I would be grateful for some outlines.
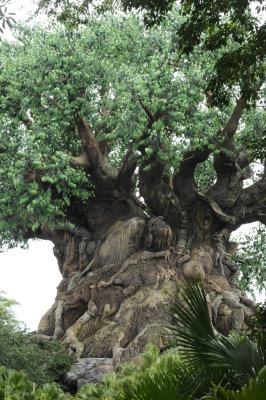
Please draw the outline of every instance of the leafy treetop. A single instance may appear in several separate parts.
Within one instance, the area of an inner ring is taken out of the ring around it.
[[[178,1],[170,0],[147,0],[105,0],[98,2],[91,0],[70,1],[60,0],[39,0],[39,9],[45,9],[49,15],[54,15],[61,21],[75,26],[84,23],[88,23],[90,13],[94,10],[101,12],[108,10],[114,11],[122,8],[125,12],[133,9],[144,11],[144,19],[147,26],[151,26],[160,23],[176,4],[184,18],[182,22],[176,24],[176,31],[178,35],[178,46],[177,53],[189,54],[195,46],[201,44],[203,51],[213,51],[226,48],[216,59],[215,66],[206,83],[206,90],[212,94],[212,102],[216,104],[228,104],[230,100],[230,92],[235,85],[240,83],[242,93],[254,102],[257,98],[257,92],[252,83],[257,76],[263,77],[265,67],[259,67],[259,63],[265,58],[266,25],[259,20],[263,17],[265,8],[263,0],[233,0],[229,1],[211,0],[200,1],[196,0],[182,0]]]
[[[135,15],[90,17],[89,26],[74,31],[66,28],[16,27],[17,40],[13,43],[2,42],[0,68],[0,125],[1,131],[0,154],[0,224],[2,245],[15,245],[25,239],[42,236],[44,225],[72,227],[74,209],[82,210],[89,196],[110,197],[136,195],[138,189],[149,211],[156,215],[162,215],[165,203],[174,187],[168,185],[169,176],[173,177],[175,194],[181,203],[187,201],[180,190],[185,184],[191,185],[190,195],[195,196],[194,170],[199,163],[207,161],[218,178],[221,162],[231,175],[228,158],[233,157],[238,160],[235,168],[243,171],[254,157],[252,149],[248,156],[243,153],[254,134],[262,144],[264,117],[262,108],[244,111],[248,99],[241,91],[241,86],[235,86],[227,105],[222,107],[210,106],[210,99],[205,95],[206,84],[214,69],[217,55],[224,53],[220,48],[215,54],[198,45],[189,55],[180,55],[178,29],[185,19],[174,10],[159,28],[145,29],[142,20]],[[242,223],[258,220],[266,222],[262,211],[264,194],[261,188],[256,200],[262,198],[254,210],[252,199],[249,204],[250,209],[245,215],[236,217],[235,229]],[[246,197],[254,199],[252,190],[258,190],[258,184],[238,198],[240,203],[235,205],[235,214]],[[262,78],[259,73],[253,76],[252,89],[259,93]],[[201,181],[202,188],[210,187],[210,194],[218,188],[219,183]],[[262,147],[257,157],[266,158]],[[261,61],[257,59],[258,71],[261,71]],[[138,165],[137,180],[132,179]],[[241,115],[242,123],[237,132]]]

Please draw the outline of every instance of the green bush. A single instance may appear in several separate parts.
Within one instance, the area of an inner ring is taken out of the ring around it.
[[[61,390],[59,386],[54,383],[50,384],[46,384],[41,387],[37,387],[37,385],[30,380],[25,373],[16,371],[10,370],[4,367],[0,367],[0,400],[66,400],[71,399],[70,395],[66,394]]]
[[[19,371],[25,372],[31,380],[40,385],[41,384],[52,382],[59,382],[63,375],[70,369],[73,362],[65,352],[63,347],[58,341],[53,341],[40,344],[33,339],[15,318],[11,308],[16,303],[0,294],[0,365]]]

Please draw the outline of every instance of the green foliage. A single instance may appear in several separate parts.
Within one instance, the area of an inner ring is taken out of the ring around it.
[[[210,397],[206,397],[206,399],[213,400],[264,400],[265,398],[266,383],[265,379],[256,378],[251,380],[239,390],[235,391],[233,390],[229,390],[223,387],[215,387],[214,392]]]
[[[226,338],[214,331],[209,318],[204,290],[200,286],[190,285],[183,293],[178,295],[173,311],[173,317],[177,324],[168,328],[178,340],[178,348],[173,348],[161,354],[156,346],[149,345],[146,352],[142,355],[142,361],[138,366],[134,364],[121,364],[116,372],[105,375],[103,383],[86,385],[74,396],[75,400],[139,400],[222,399],[242,400],[249,399],[263,399],[266,387],[265,370],[266,350],[265,341],[261,340],[264,332],[258,332],[261,328],[265,330],[265,326],[261,322],[261,317],[257,314],[257,322],[253,322],[253,330],[249,333],[256,332],[250,341],[244,333],[235,333]],[[40,388],[34,383],[22,372],[13,371],[0,367],[0,400],[22,399],[29,400],[63,400],[72,399],[70,395],[63,393],[56,384],[45,384]]]
[[[213,166],[213,156],[211,156],[205,162],[201,163],[198,164],[195,171],[195,179],[197,183],[197,184],[201,190],[205,190],[209,187],[214,184],[217,178],[217,176],[215,170]]]
[[[24,371],[35,383],[40,384],[56,381],[59,382],[62,377],[70,368],[73,362],[66,354],[63,347],[60,343],[55,341],[44,343],[40,345],[31,338],[15,318],[11,309],[15,302],[7,299],[1,295],[0,298],[0,365],[19,371]]]
[[[81,145],[75,121],[77,115],[83,116],[92,126],[98,141],[107,137],[111,147],[109,161],[116,167],[121,166],[122,159],[132,141],[134,152],[145,143],[146,155],[138,158],[139,165],[156,155],[167,168],[171,165],[172,173],[177,170],[184,153],[189,148],[201,148],[207,145],[214,152],[218,144],[216,133],[228,118],[232,109],[232,104],[221,109],[208,107],[206,102],[205,85],[215,65],[215,55],[198,47],[188,56],[177,54],[179,39],[176,29],[184,19],[175,11],[158,27],[146,31],[142,20],[134,15],[127,17],[112,16],[90,17],[89,26],[74,31],[63,28],[37,26],[33,28],[17,25],[15,30],[16,42],[11,43],[1,42],[0,83],[0,126],[1,134],[0,157],[0,234],[2,247],[16,245],[29,237],[38,236],[38,230],[44,225],[65,224],[69,210],[76,199],[84,202],[94,194],[89,174],[73,165],[73,157],[80,155]],[[143,104],[157,118],[143,144],[143,134],[147,129],[147,117]],[[242,134],[251,131],[250,124],[259,112],[246,113]],[[243,146],[243,139],[240,133],[236,145]],[[260,123],[257,135],[261,137],[264,125]],[[107,116],[102,110],[108,110]]]
[[[179,37],[177,53],[189,54],[196,46],[200,45],[203,51],[209,50],[214,51],[218,49],[222,50],[217,59],[213,72],[209,77],[206,89],[212,93],[213,104],[230,104],[230,92],[235,89],[235,84],[240,84],[243,95],[253,102],[258,98],[257,90],[253,83],[258,77],[262,78],[265,71],[263,64],[265,53],[265,24],[260,23],[259,18],[251,13],[251,9],[255,7],[259,17],[264,15],[265,7],[262,0],[229,1],[211,0],[200,1],[182,0],[178,2],[173,0],[120,0],[104,0],[99,3],[91,0],[76,1],[56,0],[39,0],[39,7],[46,10],[49,15],[55,15],[59,21],[75,26],[83,23],[88,24],[90,13],[94,10],[102,12],[115,10],[121,8],[125,11],[133,10],[143,10],[145,23],[148,27],[161,23],[173,8],[178,7],[184,18],[181,24],[176,26],[176,30]]]
[[[265,304],[259,304],[255,314],[251,315],[248,319],[247,322],[248,328],[247,333],[248,335],[251,339],[256,337],[260,338],[262,334],[265,334],[266,330],[266,302],[263,303]]]
[[[83,387],[76,396],[77,400],[85,399],[132,400],[195,399],[211,398],[220,399],[262,399],[266,388],[265,372],[266,350],[265,342],[258,337],[251,340],[244,334],[235,332],[226,338],[216,332],[211,325],[204,290],[199,286],[194,284],[187,287],[183,292],[178,294],[172,311],[175,324],[169,327],[170,331],[177,338],[178,347],[169,350],[160,355],[159,350],[152,344],[142,356],[142,362],[138,367],[130,364],[122,364],[118,372],[107,375],[103,385],[90,384]]]
[[[239,1],[230,1],[210,0],[201,1],[181,0],[178,4],[185,19],[178,29],[180,47],[188,55],[196,45],[201,45],[204,50],[212,50],[223,49],[216,61],[214,71],[209,80],[207,88],[212,94],[214,104],[229,104],[230,92],[237,83],[241,85],[242,94],[252,101],[256,100],[258,95],[254,83],[254,78],[258,77],[262,78],[265,71],[265,65],[263,66],[266,29],[266,25],[260,22],[251,12],[251,7],[256,5],[257,13],[263,16],[265,9],[262,0],[257,1],[253,0]],[[160,22],[175,3],[174,1],[164,1],[122,0],[122,3],[126,9],[142,9],[146,11],[145,18],[148,25]],[[258,69],[258,62],[262,62],[260,67]],[[231,46],[226,48],[227,44]]]
[[[240,237],[240,243],[241,243],[236,256],[235,257],[240,266],[240,270],[241,274],[239,279],[239,283],[242,289],[251,293],[254,295],[254,287],[262,294],[266,289],[266,228],[261,224],[258,228],[254,228],[249,234]]]
[[[104,381],[104,385],[94,384],[85,385],[78,393],[76,397],[77,400],[90,399],[126,400],[167,399],[189,399],[194,390],[192,377],[193,371],[180,363],[180,358],[177,352],[173,350],[166,352],[162,355],[159,355],[159,350],[155,345],[150,345],[145,353],[142,354],[142,359],[141,363],[138,367],[133,364],[121,364],[119,368],[119,372],[106,375]]]
[[[237,335],[233,335],[227,338],[217,333],[212,326],[209,316],[206,298],[202,287],[197,285],[192,284],[185,288],[182,294],[182,299],[177,295],[172,311],[175,322],[176,323],[168,328],[176,337],[180,354],[191,364],[201,372],[202,376],[212,377],[212,380],[218,383],[226,377],[227,383],[236,384],[236,382],[241,385],[251,378],[255,378],[266,362],[266,350],[265,341],[258,339],[253,341],[245,334]]]
[[[16,13],[12,13],[8,12],[8,6],[11,2],[11,0],[0,0],[0,34],[3,34],[6,27],[6,25],[11,29],[14,23],[16,22],[13,16]],[[1,37],[0,35],[0,39],[1,41]]]
[[[4,367],[0,367],[0,399],[3,400],[64,400],[71,399],[70,395],[66,394],[55,384],[46,384],[41,387],[37,387],[37,385],[31,381],[29,379],[25,373],[16,371],[10,370]]]

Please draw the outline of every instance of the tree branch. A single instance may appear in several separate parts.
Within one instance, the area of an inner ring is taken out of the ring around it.
[[[244,152],[239,153],[235,148],[234,137],[239,125],[240,119],[246,104],[246,98],[241,97],[238,101],[227,123],[221,133],[224,138],[221,151],[217,154],[214,155],[214,168],[217,174],[217,179],[215,184],[208,190],[207,195],[215,201],[221,206],[228,209],[233,207],[243,187],[243,181],[247,175],[240,170],[249,166],[250,161]]]
[[[130,147],[124,158],[123,164],[119,170],[117,178],[117,182],[118,186],[119,189],[127,194],[129,194],[132,189],[135,185],[135,183],[133,177],[137,164],[137,158],[132,149],[132,142],[130,146]]]
[[[79,155],[81,156],[73,157],[71,158],[70,162],[70,166],[72,166],[74,168],[89,168],[92,166],[90,162],[89,162],[86,154],[84,151]]]
[[[242,113],[246,104],[246,99],[244,98],[240,98],[237,102],[237,103],[232,114],[227,123],[222,131],[222,135],[226,138],[225,139],[223,146],[227,149],[233,149],[234,147],[234,134],[236,133]]]
[[[147,116],[151,124],[153,124],[154,123],[156,119],[155,117],[147,107],[145,106],[140,97],[138,97],[138,100],[140,104]]]
[[[139,175],[139,186],[140,194],[145,200],[148,206],[154,214],[158,216],[163,215],[164,211],[165,203],[165,197],[163,193],[162,186],[162,180],[164,168],[161,162],[156,158],[158,157],[154,156],[149,160],[144,162],[140,168]]]
[[[266,167],[264,167],[264,173],[262,179],[251,186],[243,190],[240,195],[231,212],[235,216],[236,222],[236,228],[243,224],[258,221],[262,223],[266,224]]]
[[[191,150],[185,153],[178,172],[174,175],[173,182],[174,191],[177,196],[182,204],[188,204],[197,199],[197,190],[198,188],[194,178],[194,175],[196,167],[199,163],[206,161],[211,153],[211,150],[206,146],[200,149]]]
[[[85,147],[85,152],[87,147],[89,149],[95,145],[96,141],[94,137],[92,129],[89,124],[86,123],[82,117],[79,117],[81,116],[77,114],[75,117],[75,122],[79,133],[80,139],[81,139],[83,144]]]

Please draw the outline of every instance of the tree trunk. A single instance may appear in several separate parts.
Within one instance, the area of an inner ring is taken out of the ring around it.
[[[144,350],[145,345],[150,342],[154,343],[162,349],[167,345],[167,336],[162,324],[170,322],[169,307],[178,285],[183,285],[191,279],[203,282],[206,290],[210,313],[214,326],[220,331],[226,334],[231,329],[241,329],[245,326],[244,319],[252,312],[253,304],[236,285],[238,267],[230,258],[236,248],[235,244],[229,242],[230,226],[219,213],[201,194],[191,206],[182,209],[171,222],[171,227],[160,217],[149,218],[131,199],[97,199],[89,201],[82,213],[83,217],[83,228],[72,230],[55,229],[52,234],[54,248],[62,278],[54,305],[43,317],[39,325],[39,333],[60,339],[76,357],[115,357],[122,361],[131,360]]]

